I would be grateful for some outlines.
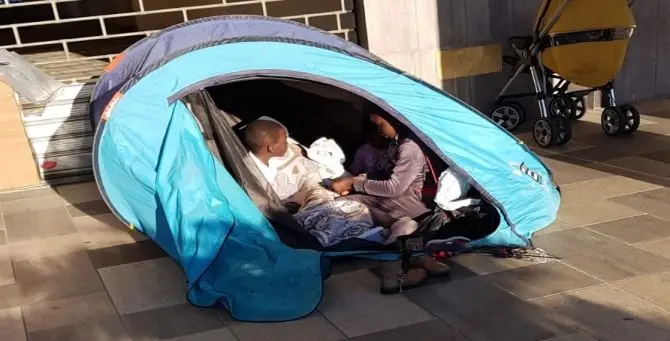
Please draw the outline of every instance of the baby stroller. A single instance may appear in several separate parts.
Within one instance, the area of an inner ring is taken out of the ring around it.
[[[631,8],[636,1],[620,0],[544,0],[539,12],[533,36],[511,36],[509,43],[517,56],[504,56],[502,61],[514,67],[512,75],[498,96],[489,115],[498,124],[511,132],[525,121],[526,113],[522,105],[510,99],[531,96],[536,96],[541,116],[535,121],[532,132],[535,143],[544,148],[566,144],[572,137],[571,120],[580,119],[586,112],[584,96],[597,91],[601,91],[602,105],[601,125],[606,134],[613,136],[636,132],[640,122],[640,114],[633,105],[616,105],[613,79],[621,68],[624,60],[628,42],[632,36],[635,26]],[[512,83],[522,73],[531,74],[535,92],[527,93],[507,94]],[[586,89],[568,90],[571,83]]]

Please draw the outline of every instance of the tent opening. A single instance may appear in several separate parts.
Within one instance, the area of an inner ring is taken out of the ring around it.
[[[259,77],[212,86],[186,96],[181,99],[199,123],[209,147],[275,227],[283,242],[291,247],[333,251],[360,249],[389,249],[377,243],[355,240],[341,243],[334,247],[324,248],[298,225],[274,193],[268,193],[258,170],[248,158],[246,149],[241,141],[241,134],[246,124],[263,116],[270,117],[282,123],[288,129],[290,137],[306,147],[323,136],[335,140],[346,155],[345,169],[353,159],[357,149],[369,141],[369,120],[364,109],[373,103],[363,97],[335,86],[311,81],[288,78],[277,78]],[[448,168],[447,164],[438,156],[419,138],[412,138],[421,146],[429,165],[423,192],[423,200],[430,210],[435,208],[434,198],[440,174]],[[493,233],[500,223],[500,213],[472,187],[467,198],[481,199],[489,215],[476,228],[476,239],[481,239]],[[383,115],[391,115],[385,112],[379,112]]]

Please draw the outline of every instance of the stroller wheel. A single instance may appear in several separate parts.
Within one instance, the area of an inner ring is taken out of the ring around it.
[[[552,118],[557,129],[557,134],[556,138],[555,145],[558,146],[564,145],[570,141],[572,136],[572,131],[571,120],[565,117],[561,116],[556,117]]]
[[[545,148],[549,148],[556,144],[558,137],[560,133],[555,120],[554,119],[540,118],[535,121],[533,128],[533,137],[535,141],[540,147]]]
[[[617,107],[608,107],[603,110],[601,117],[601,125],[604,131],[607,135],[614,136],[618,135],[624,132],[625,127],[626,117],[624,113]]]
[[[634,106],[626,104],[619,107],[619,109],[623,114],[625,118],[624,123],[624,127],[622,133],[627,134],[631,134],[636,131],[639,127],[640,123],[640,114],[638,110]]]
[[[578,120],[582,118],[586,113],[586,108],[585,101],[584,97],[572,97],[571,100],[573,101],[574,105],[574,113],[572,117],[573,120]]]
[[[516,102],[512,101],[504,101],[496,106],[490,113],[490,116],[493,121],[501,127],[509,131],[512,131],[520,126],[526,119],[526,115],[525,111],[521,105]]]
[[[564,95],[558,95],[560,96],[553,97],[549,103],[549,107],[548,107],[551,117],[556,117],[561,116],[570,119],[575,116],[576,108],[575,103],[571,98]]]

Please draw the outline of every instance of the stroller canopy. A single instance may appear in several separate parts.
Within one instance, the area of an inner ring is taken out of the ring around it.
[[[251,321],[283,321],[305,316],[315,309],[322,296],[323,260],[334,256],[362,254],[366,251],[331,253],[284,245],[275,229],[228,170],[208,148],[199,123],[181,99],[206,87],[257,77],[274,77],[312,81],[344,89],[378,105],[401,122],[447,165],[468,179],[472,184],[501,214],[500,225],[494,233],[472,245],[526,246],[532,233],[554,222],[559,204],[559,194],[548,169],[520,141],[462,102],[388,65],[362,48],[323,31],[290,21],[252,16],[224,16],[193,21],[166,29],[135,44],[116,58],[101,77],[92,95],[90,109],[93,122],[97,128],[94,146],[94,170],[101,193],[113,212],[125,223],[149,236],[181,266],[188,280],[188,300],[198,306],[224,305],[235,319]]]
[[[544,0],[539,12],[536,27],[540,30],[549,26],[548,35],[544,45],[547,49],[542,52],[543,63],[563,78],[577,84],[588,87],[599,87],[613,79],[622,67],[625,57],[629,40],[632,36],[635,25],[635,21],[627,0]]]

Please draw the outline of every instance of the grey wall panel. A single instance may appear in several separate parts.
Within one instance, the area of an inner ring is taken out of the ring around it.
[[[668,0],[639,0],[633,8],[633,12],[637,20],[642,20],[649,19],[658,17],[659,13],[658,12],[660,3],[668,3]]]
[[[484,44],[492,41],[491,26],[491,21],[489,7],[489,0],[469,0],[466,5],[466,18],[467,22],[466,37],[466,41],[469,46]]]
[[[441,1],[437,0],[439,35],[439,43],[442,48],[461,48],[467,46],[467,35],[466,4],[469,0],[457,0]]]
[[[655,90],[654,97],[666,97],[670,96],[670,18],[663,18],[658,21],[658,30],[656,58],[656,69]]]
[[[656,56],[658,36],[658,19],[652,18],[653,19],[638,20],[638,27],[634,36],[629,45],[624,65],[615,82],[618,101],[622,103],[627,102],[633,102],[653,98],[656,91]]]

